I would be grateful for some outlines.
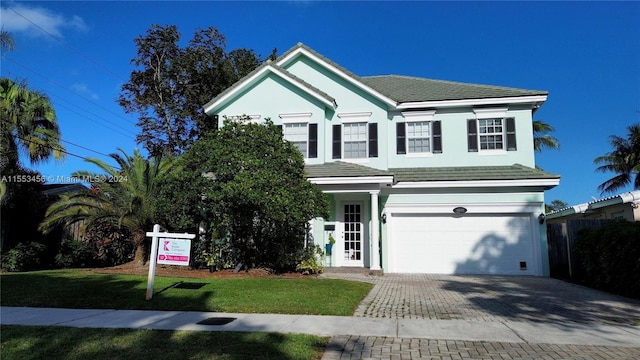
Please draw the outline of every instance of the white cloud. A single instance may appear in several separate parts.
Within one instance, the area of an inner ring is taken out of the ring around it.
[[[75,15],[71,16],[66,16],[40,6],[30,6],[22,4],[10,3],[2,6],[0,16],[3,30],[12,33],[22,33],[36,37],[47,37],[51,35],[60,39],[64,37],[63,33],[69,31],[86,31],[88,27],[84,20],[80,17]]]
[[[74,83],[71,87],[79,94],[89,98],[93,100],[98,100],[99,98],[98,94],[92,91],[86,84],[82,83]]]

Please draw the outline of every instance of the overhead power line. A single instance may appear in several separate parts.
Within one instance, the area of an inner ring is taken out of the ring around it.
[[[136,123],[116,113],[100,104],[93,101],[77,93],[65,86],[47,76],[42,74],[37,71],[6,56],[3,56],[3,58],[24,69],[29,71],[38,76],[72,94],[84,100],[121,119],[134,125],[136,125]],[[113,124],[119,127],[121,126],[115,124],[111,122]]]
[[[70,152],[65,149],[53,147],[53,146],[46,144],[37,143],[28,139],[23,138],[17,136],[16,138],[26,142],[43,146],[52,150],[61,152],[67,155],[68,155],[88,161],[90,159],[87,157],[83,156],[73,153]],[[120,169],[114,166],[107,164],[110,167],[117,171],[120,171]],[[96,151],[90,149],[86,149],[91,151],[96,152]],[[64,140],[60,141],[66,142],[68,142]]]
[[[16,14],[52,38],[71,50],[90,62],[99,67],[116,78],[118,80],[123,82],[127,81],[97,61],[91,58],[85,54],[69,44],[58,37],[52,34],[22,14],[12,7],[5,4],[6,8],[10,9]]]

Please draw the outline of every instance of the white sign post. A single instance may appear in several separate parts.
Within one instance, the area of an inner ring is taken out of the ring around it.
[[[175,265],[188,266],[190,258],[190,239],[195,238],[195,234],[184,234],[160,232],[160,225],[155,224],[152,232],[147,232],[146,236],[152,238],[148,280],[146,295],[146,300],[152,299],[155,274],[156,263]],[[161,247],[159,250],[159,240],[161,243]]]

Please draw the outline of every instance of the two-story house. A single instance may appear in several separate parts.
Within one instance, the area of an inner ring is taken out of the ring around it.
[[[312,233],[317,244],[324,245],[330,235],[337,240],[326,265],[340,267],[360,267],[397,273],[492,274],[549,275],[544,208],[544,191],[559,184],[559,176],[536,170],[534,161],[532,115],[547,99],[547,92],[434,80],[396,75],[359,77],[302,44],[298,44],[274,61],[266,63],[204,105],[205,112],[222,126],[223,119],[246,115],[258,122],[268,118],[282,127],[284,138],[294,143],[304,155],[308,179],[328,194],[332,209],[331,218],[313,220]]]

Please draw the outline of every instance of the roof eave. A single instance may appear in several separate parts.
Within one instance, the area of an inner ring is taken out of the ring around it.
[[[327,185],[366,184],[393,184],[393,176],[388,176],[372,176],[338,177],[325,177],[307,178],[312,183],[318,185]]]
[[[405,109],[431,107],[455,107],[470,106],[487,105],[510,104],[532,104],[535,109],[539,108],[546,100],[549,95],[538,95],[519,96],[511,97],[482,98],[472,99],[440,100],[413,102],[407,102],[399,103],[396,107],[401,110]]]
[[[548,179],[529,179],[507,180],[482,180],[460,181],[399,181],[392,187],[395,188],[401,189],[422,188],[459,188],[482,187],[537,187],[547,190],[559,185],[560,179],[558,178],[550,178]]]

